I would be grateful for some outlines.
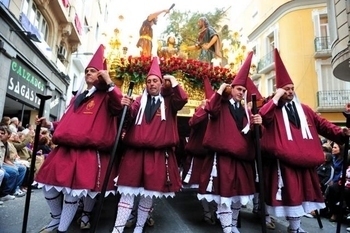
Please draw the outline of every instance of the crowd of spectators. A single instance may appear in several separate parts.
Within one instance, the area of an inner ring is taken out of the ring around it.
[[[20,198],[25,196],[29,185],[33,185],[29,181],[29,174],[33,153],[33,146],[35,131],[34,127],[30,125],[23,126],[17,117],[10,118],[10,117],[5,116],[1,119],[0,126],[0,205],[3,205],[5,201],[13,200],[16,198]],[[42,127],[40,134],[35,162],[34,175],[38,172],[46,157],[54,146],[51,140],[51,135],[48,129]],[[33,188],[37,188],[35,185]]]

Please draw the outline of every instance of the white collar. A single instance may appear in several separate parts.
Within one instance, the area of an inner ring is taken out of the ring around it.
[[[97,90],[95,86],[91,86],[93,87],[89,89],[87,94],[86,97],[89,97],[90,96]]]

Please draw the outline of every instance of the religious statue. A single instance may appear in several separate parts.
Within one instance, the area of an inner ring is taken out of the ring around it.
[[[175,34],[171,33],[171,34],[167,36],[166,43],[166,45],[167,46],[158,48],[157,54],[158,56],[163,58],[168,59],[174,56],[177,56],[179,51],[177,47],[178,42],[177,41],[177,37],[176,39]]]
[[[144,20],[140,29],[139,34],[140,36],[136,46],[140,49],[140,55],[143,56],[151,56],[152,54],[152,47],[153,31],[152,26],[157,24],[157,20],[158,16],[162,13],[169,13],[169,9],[168,9],[156,12],[149,15],[146,20]]]

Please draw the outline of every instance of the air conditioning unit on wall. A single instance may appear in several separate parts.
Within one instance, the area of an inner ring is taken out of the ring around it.
[[[58,51],[57,56],[61,61],[66,59],[67,52],[65,47],[62,45],[60,45]]]

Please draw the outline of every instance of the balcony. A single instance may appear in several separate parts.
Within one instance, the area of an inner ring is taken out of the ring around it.
[[[329,91],[318,91],[317,94],[317,105],[318,111],[343,111],[346,105],[346,104],[350,102],[350,90],[333,90]]]
[[[314,39],[314,43],[315,51],[314,58],[326,58],[331,57],[331,44],[330,37],[317,37]]]
[[[270,72],[270,71],[274,69],[274,62],[273,51],[270,52],[264,56],[259,60],[257,70],[259,74],[266,74]]]

